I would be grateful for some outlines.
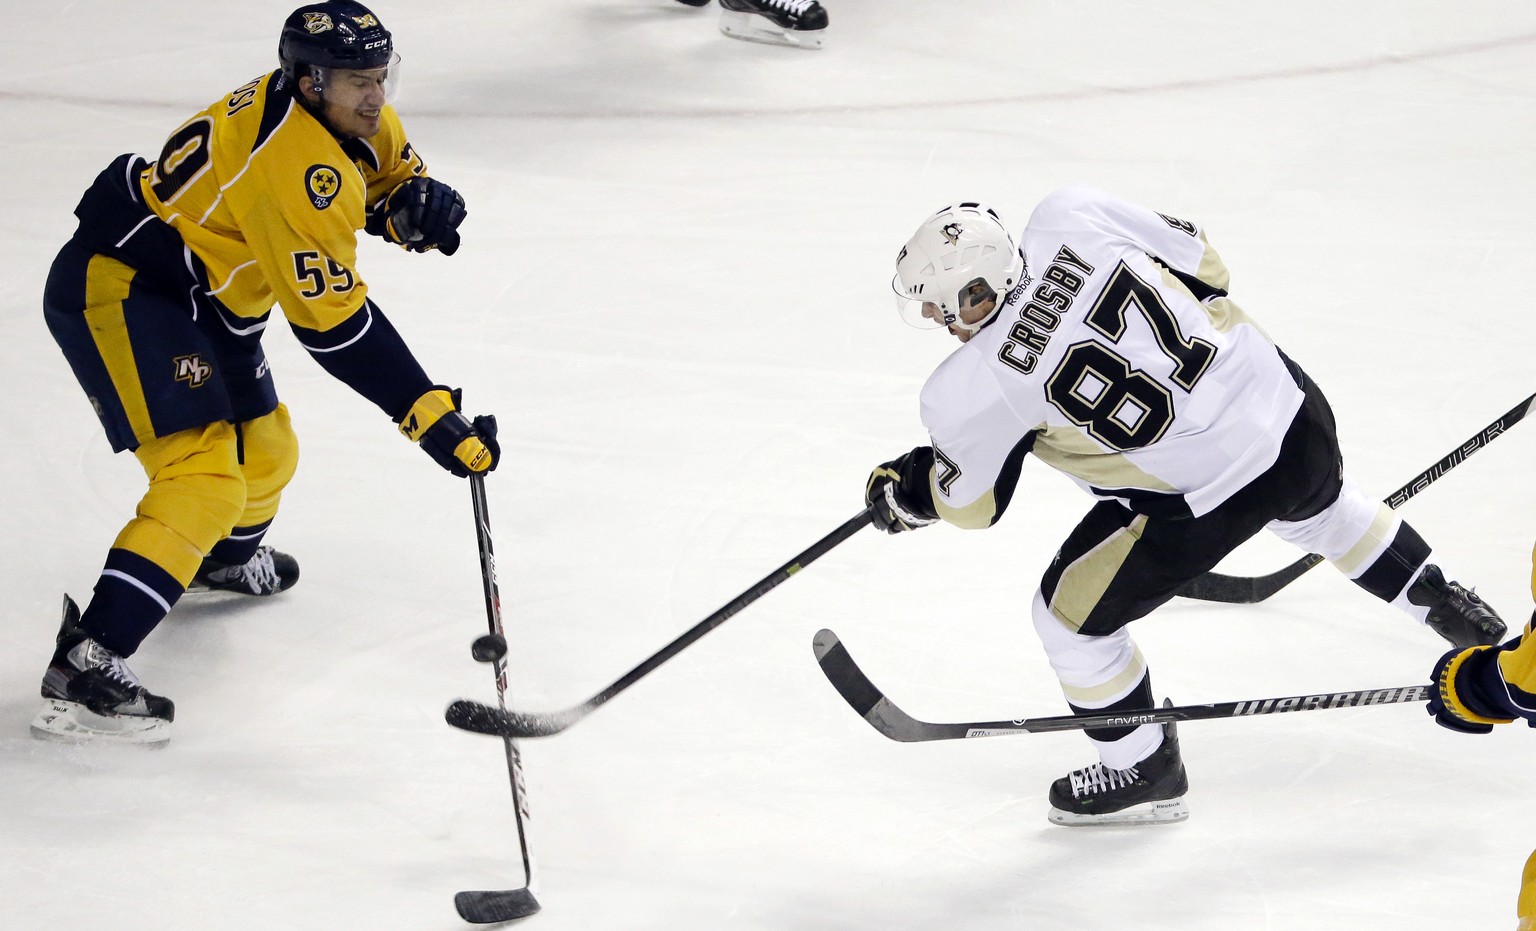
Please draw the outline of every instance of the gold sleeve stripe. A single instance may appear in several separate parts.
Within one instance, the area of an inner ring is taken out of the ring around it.
[[[95,255],[87,267],[85,318],[98,352],[104,363],[135,437],[142,441],[152,438],[155,434],[129,339],[124,316],[123,301],[127,298],[135,272],[128,265],[103,255]]]
[[[990,527],[996,514],[996,503],[994,490],[990,489],[973,503],[957,509],[946,504],[935,488],[933,498],[936,511],[944,521],[964,529],[985,529]]]

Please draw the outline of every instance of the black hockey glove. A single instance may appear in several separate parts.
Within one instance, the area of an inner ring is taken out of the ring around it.
[[[457,476],[466,477],[473,473],[486,473],[494,470],[499,463],[500,451],[496,438],[497,426],[494,416],[482,415],[471,421],[460,412],[461,390],[434,386],[423,394],[398,421],[401,433],[418,444],[441,466]]]
[[[865,504],[871,508],[871,524],[891,534],[915,529],[937,522],[938,516],[933,505],[928,483],[934,460],[932,447],[918,447],[896,459],[876,467],[871,473],[866,483]]]
[[[1432,670],[1432,688],[1427,710],[1441,726],[1463,733],[1484,734],[1491,732],[1494,724],[1513,722],[1504,711],[1482,707],[1476,681],[1483,675],[1496,671],[1487,669],[1486,664],[1496,662],[1500,651],[1497,647],[1478,646],[1466,649],[1452,649],[1441,657]]]
[[[401,183],[370,210],[365,230],[416,253],[436,249],[447,255],[453,255],[461,243],[457,229],[467,214],[463,198],[449,186],[432,178],[414,177]]]

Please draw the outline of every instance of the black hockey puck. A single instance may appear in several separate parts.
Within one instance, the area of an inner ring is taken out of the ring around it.
[[[472,655],[475,660],[481,662],[494,662],[500,660],[506,655],[508,647],[504,638],[500,635],[491,633],[478,637],[473,643],[471,649]]]

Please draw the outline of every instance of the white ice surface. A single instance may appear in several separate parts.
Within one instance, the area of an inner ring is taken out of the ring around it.
[[[1536,7],[1488,0],[1253,3],[830,0],[832,47],[816,54],[731,41],[715,31],[716,12],[661,0],[379,2],[407,64],[403,119],[433,172],[464,192],[470,209],[460,254],[413,256],[369,240],[362,266],[376,296],[435,378],[465,387],[468,408],[499,415],[506,462],[488,483],[519,708],[562,708],[586,698],[857,511],[867,468],[922,441],[915,395],[947,339],[901,327],[885,292],[895,250],[926,213],[953,199],[988,199],[1016,226],[1052,187],[1081,180],[1206,224],[1233,273],[1235,297],[1331,394],[1352,474],[1384,496],[1530,392],[1536,240]],[[885,741],[848,710],[812,662],[811,635],[830,625],[890,695],[921,718],[955,720],[1064,713],[1064,704],[1027,621],[1027,601],[1057,544],[1089,504],[1066,480],[1031,462],[1006,521],[982,535],[942,527],[890,540],[864,531],[561,737],[524,743],[544,929],[609,929],[1397,931],[1512,928],[1519,870],[1536,841],[1535,735],[1518,726],[1476,739],[1435,728],[1419,707],[1399,706],[1185,725],[1192,818],[1179,826],[1094,832],[1045,822],[1047,783],[1092,755],[1074,733],[910,746]],[[57,747],[27,736],[64,591],[86,598],[107,548],[142,491],[137,463],[112,454],[39,315],[42,281],[83,187],[119,151],[153,153],[181,119],[270,66],[285,3],[227,1],[8,3],[0,33],[0,395],[3,405],[0,595],[0,927],[7,929],[455,929],[452,892],[520,881],[499,742],[450,730],[440,718],[449,698],[495,694],[467,645],[484,627],[467,490],[398,437],[385,417],[320,371],[279,324],[265,341],[305,450],[270,542],[303,560],[304,582],[272,603],[185,601],[131,661],[146,684],[178,702],[175,739],[164,752]],[[1259,607],[1174,604],[1134,626],[1161,694],[1186,703],[1421,683],[1443,644],[1323,567]],[[1523,425],[1406,506],[1451,573],[1475,584],[1516,625],[1528,615],[1536,425]],[[1227,571],[1262,574],[1300,555],[1269,538],[1234,553]]]

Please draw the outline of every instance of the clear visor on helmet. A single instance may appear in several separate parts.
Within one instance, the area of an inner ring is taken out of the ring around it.
[[[956,295],[949,295],[940,303],[910,294],[896,275],[891,284],[899,315],[908,325],[921,329],[934,329],[955,325],[964,330],[973,331],[995,313],[997,294],[980,278],[974,279]],[[939,295],[927,295],[931,298]]]
[[[399,90],[400,56],[396,52],[385,66],[366,69],[352,69],[311,66],[310,71],[315,83],[314,88],[328,102],[347,109],[368,109],[394,103]]]

